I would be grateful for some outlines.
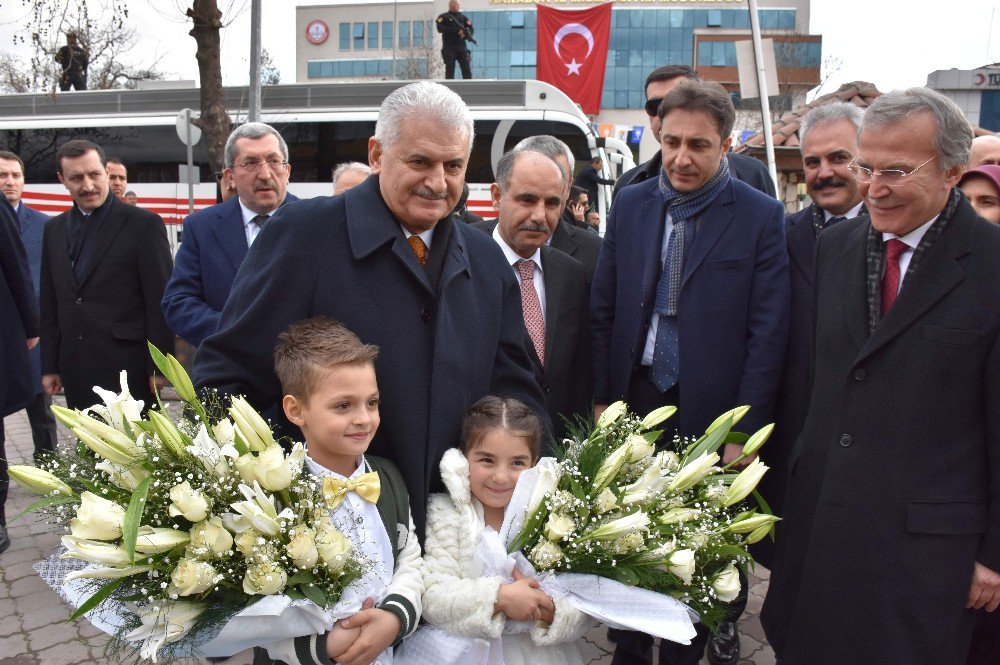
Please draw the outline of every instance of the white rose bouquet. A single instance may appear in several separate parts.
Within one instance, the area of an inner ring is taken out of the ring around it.
[[[663,431],[654,429],[677,410],[673,406],[662,407],[641,419],[629,413],[623,402],[609,406],[593,428],[575,433],[555,460],[547,458],[521,475],[503,527],[510,553],[520,551],[532,568],[545,578],[546,571],[552,573],[550,584],[562,584],[580,609],[610,623],[682,641],[694,634],[684,613],[674,613],[678,629],[647,630],[662,607],[654,613],[614,614],[613,608],[648,606],[650,596],[641,599],[632,595],[644,590],[684,605],[709,627],[715,627],[740,591],[738,569],[753,564],[746,547],[770,534],[777,519],[755,489],[767,467],[756,458],[739,473],[731,469],[740,461],[754,457],[773,429],[772,424],[749,436],[731,430],[749,408],[739,407],[720,416],[697,441],[678,441],[657,452],[655,444]],[[723,468],[717,450],[726,443],[744,443],[741,457]]]
[[[237,633],[239,613],[265,599],[273,614],[292,608],[297,620],[289,635],[260,634],[258,639],[270,641],[329,628],[338,616],[330,613],[346,589],[364,570],[349,541],[333,527],[321,490],[312,478],[303,475],[304,447],[297,442],[288,453],[275,441],[268,423],[242,398],[234,398],[225,410],[214,395],[200,402],[187,374],[173,356],[164,356],[150,344],[152,358],[185,402],[184,414],[172,415],[161,403],[142,417],[143,404],[131,398],[123,371],[120,395],[94,388],[105,402],[81,411],[52,406],[54,414],[80,441],[75,451],[62,451],[37,467],[11,465],[10,479],[42,497],[25,511],[44,511],[67,526],[60,558],[83,561],[55,580],[62,594],[78,606],[70,619],[85,615],[112,636],[112,653],[137,650],[142,659],[170,658],[186,655],[227,655],[227,644],[212,646],[212,638],[221,632]],[[231,653],[254,644],[241,642]]]

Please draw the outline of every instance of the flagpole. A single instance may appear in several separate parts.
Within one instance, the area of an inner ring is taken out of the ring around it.
[[[748,0],[750,15],[753,46],[757,70],[757,77],[761,109],[764,139],[768,170],[777,192],[778,186],[769,103],[767,91],[763,53],[762,48],[758,13],[756,0]]]

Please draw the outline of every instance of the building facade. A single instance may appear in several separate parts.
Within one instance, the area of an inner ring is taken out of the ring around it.
[[[972,70],[962,70],[954,69],[933,71],[928,77],[927,86],[938,91],[952,99],[962,110],[971,124],[993,132],[1000,132],[1000,62]]]
[[[733,93],[738,107],[753,109],[754,101],[740,102],[735,42],[750,39],[750,17],[745,0],[664,1],[650,0],[620,0],[614,3],[600,114],[593,118],[603,132],[628,137],[641,160],[656,149],[655,142],[642,131],[649,123],[643,111],[645,78],[650,71],[665,64],[687,64],[696,67],[704,77],[721,82]],[[296,74],[298,82],[371,78],[439,78],[444,75],[440,57],[440,39],[433,20],[447,9],[447,0],[359,0],[342,4],[296,8]],[[470,45],[473,77],[483,79],[530,79],[536,77],[536,3],[519,0],[462,0],[461,10],[474,23],[476,45]],[[808,34],[810,0],[759,0],[759,18],[763,36],[774,39],[779,86],[776,114],[805,102],[805,93],[820,82],[821,37]],[[736,130],[754,130],[753,113],[742,114]],[[557,7],[569,9],[593,6],[596,2],[551,2]]]

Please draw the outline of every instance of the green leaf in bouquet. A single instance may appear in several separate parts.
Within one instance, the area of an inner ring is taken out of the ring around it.
[[[328,602],[326,593],[320,588],[318,586],[306,584],[300,587],[299,588],[305,596],[307,598],[318,606],[321,607],[326,607]]]
[[[514,552],[526,549],[529,544],[534,544],[540,536],[542,528],[548,516],[549,512],[543,501],[536,510],[526,521],[521,531],[508,548],[508,552]]]
[[[95,593],[80,605],[70,616],[67,620],[67,623],[74,621],[82,616],[111,596],[117,588],[130,578],[125,577],[113,580],[104,585]]]
[[[234,437],[233,446],[241,456],[250,453],[250,447],[242,437],[239,432],[239,429],[234,429]]]
[[[725,444],[744,444],[749,440],[749,435],[742,432],[734,431],[730,431],[726,437],[724,441]]]
[[[768,514],[773,514],[772,510],[767,502],[759,492],[756,488],[752,493],[752,495],[756,500],[760,506],[761,512]]]
[[[719,424],[714,423],[704,435],[693,443],[684,453],[683,458],[685,460],[695,459],[704,453],[716,452],[724,443],[734,423],[730,418]]]
[[[662,434],[663,434],[664,430],[653,430],[649,431],[640,433],[640,436],[644,439],[649,443],[655,444]]]
[[[152,477],[147,477],[141,481],[133,492],[125,513],[123,524],[123,547],[129,555],[130,562],[135,563],[135,548],[138,531],[145,506],[147,494],[152,481]]]
[[[150,355],[154,363],[164,377],[171,381],[171,372],[170,365],[166,357],[152,342],[147,341],[147,344]]]
[[[296,588],[286,588],[283,594],[294,600],[301,600],[306,599],[306,595]]]
[[[616,567],[615,572],[615,578],[620,582],[629,586],[639,586],[639,578],[635,571],[630,568],[624,567]]]
[[[733,472],[727,472],[725,473],[719,473],[707,476],[699,481],[698,485],[713,485],[721,483],[729,486],[739,475],[739,473]]]
[[[292,587],[313,583],[316,581],[316,576],[308,571],[299,571],[287,579],[287,586]]]
[[[43,497],[37,500],[18,513],[10,522],[14,522],[28,514],[42,509],[48,507],[70,503],[78,502],[80,497],[73,495],[69,496],[60,494],[61,495],[47,496]]]

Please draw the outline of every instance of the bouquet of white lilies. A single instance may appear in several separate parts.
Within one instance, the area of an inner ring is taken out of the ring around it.
[[[84,616],[113,636],[112,650],[137,650],[144,660],[197,654],[223,656],[253,645],[243,630],[242,642],[218,638],[219,633],[239,634],[239,619],[249,612],[258,623],[262,614],[277,619],[266,633],[256,632],[255,638],[272,640],[322,631],[347,612],[333,612],[345,588],[362,574],[362,566],[346,537],[334,528],[320,487],[302,472],[305,450],[299,442],[287,454],[274,439],[269,425],[242,397],[233,398],[225,411],[214,397],[199,402],[189,377],[173,356],[164,356],[150,344],[152,358],[185,403],[184,414],[172,415],[161,403],[142,417],[143,404],[131,398],[123,371],[121,395],[95,388],[105,402],[82,411],[52,406],[55,416],[80,440],[76,452],[50,457],[38,467],[10,465],[10,478],[42,497],[25,511],[45,511],[68,526],[59,560],[79,560],[76,566],[47,562],[61,571],[47,579],[77,607],[71,618]],[[268,608],[264,613],[252,609],[265,600]]]
[[[753,563],[746,547],[767,536],[777,519],[754,489],[768,467],[755,458],[739,473],[729,470],[757,453],[774,428],[770,424],[749,437],[731,429],[749,409],[743,406],[721,415],[698,440],[687,443],[675,441],[674,450],[656,451],[655,443],[663,431],[654,429],[677,410],[671,406],[660,408],[641,419],[628,413],[625,403],[616,402],[603,413],[592,430],[567,439],[559,459],[547,458],[522,474],[507,514],[512,518],[504,526],[509,552],[521,551],[535,571],[556,573],[555,581],[568,581],[565,591],[580,598],[577,607],[613,625],[641,630],[683,643],[693,635],[692,618],[714,627],[723,617],[726,607],[741,591],[738,569]],[[720,468],[719,448],[725,443],[743,443],[742,455],[731,464]],[[743,505],[752,494],[762,510]],[[666,606],[647,613],[649,599]],[[660,620],[666,613],[675,625]]]

